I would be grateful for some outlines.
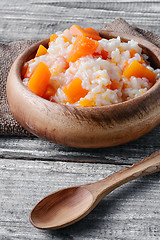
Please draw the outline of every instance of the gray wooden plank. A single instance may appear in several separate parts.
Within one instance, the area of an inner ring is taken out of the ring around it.
[[[10,159],[0,159],[0,193],[1,191],[0,204],[1,211],[0,218],[0,240],[9,239],[13,240],[24,239],[45,240],[54,239],[78,239],[101,239],[125,239],[129,240],[138,239],[145,240],[147,239],[156,240],[160,238],[160,227],[159,223],[160,219],[159,201],[160,183],[160,174],[158,173],[138,179],[119,188],[105,198],[96,208],[93,212],[89,214],[86,218],[72,226],[62,229],[51,231],[44,231],[33,228],[29,221],[29,214],[34,205],[44,196],[58,189],[65,187],[93,182],[101,179],[120,169],[125,166],[121,166],[110,164],[106,165],[100,164],[77,163],[34,161],[29,161]]]
[[[100,29],[104,24],[108,23],[118,17],[123,18],[131,24],[135,24],[139,27],[152,31],[155,33],[160,35],[160,20],[159,16],[160,10],[160,1],[125,1],[89,2],[85,1],[81,2],[48,1],[40,0],[41,1],[29,0],[22,3],[20,0],[9,1],[11,0],[6,0],[4,1],[0,1],[0,40],[5,42],[26,39],[42,39],[48,37],[52,33],[59,30],[63,30],[69,27],[73,24],[77,24],[87,27],[91,26],[95,28]]]
[[[41,231],[33,228],[29,222],[29,213],[36,202],[46,195],[60,188],[75,185],[93,182],[101,179],[125,166],[140,160],[143,157],[147,156],[159,148],[160,125],[155,130],[138,140],[127,144],[116,147],[101,149],[77,149],[61,146],[36,138],[0,137],[0,208],[1,212],[0,217],[0,240],[25,239],[45,240],[54,239],[100,239],[127,239],[156,240],[160,239],[160,214],[159,207],[160,175],[159,173],[136,180],[116,190],[102,201],[90,215],[80,222],[68,228],[52,231]],[[72,2],[49,0],[30,0],[23,2],[20,0],[4,0],[0,2],[0,41],[6,42],[27,39],[40,39],[48,37],[53,31],[62,30],[74,24],[78,24],[84,27],[92,26],[98,29],[107,23],[118,17],[122,17],[131,24],[135,24],[139,27],[149,30],[160,35],[160,20],[159,16],[160,10],[160,1],[125,0],[101,1],[102,2],[88,1]]]
[[[131,23],[139,24],[139,26],[144,25],[147,29],[150,26],[152,30],[160,31],[159,23],[160,1],[126,1],[92,2],[72,2],[44,0],[29,0],[23,3],[19,0],[10,1],[6,0],[4,1],[0,1],[0,39],[5,41],[32,38],[46,38],[52,31],[54,27],[56,30],[65,28],[69,25],[75,23],[89,26],[92,22],[96,28],[105,21],[107,22],[116,17],[125,17]],[[18,138],[0,137],[0,156],[3,158],[39,159],[67,161],[99,162],[104,163],[125,164],[132,163],[136,160],[148,155],[159,148],[159,140],[160,127],[158,127],[148,135],[134,142],[117,147],[104,149],[81,149],[81,150],[64,147],[47,142],[36,138],[32,140],[25,138]]]
[[[80,149],[62,146],[37,138],[29,138],[13,137],[7,136],[9,137],[1,136],[0,139],[0,158],[6,158],[25,159],[29,160],[36,159],[41,160],[60,161],[87,162],[109,164],[107,163],[120,164],[131,164],[138,161],[144,157],[149,155],[160,148],[159,137],[160,139],[160,126],[159,126],[148,134],[137,140],[129,143],[118,146],[108,148],[92,149]]]

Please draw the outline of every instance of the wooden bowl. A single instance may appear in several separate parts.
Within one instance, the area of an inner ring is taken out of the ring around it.
[[[22,83],[21,74],[22,67],[25,62],[34,56],[40,43],[46,46],[49,40],[48,38],[32,46],[25,51],[17,58],[13,64],[7,79],[7,96],[9,105],[12,112],[17,121],[27,130],[37,136],[62,145],[84,148],[94,148],[114,146],[134,140],[142,136],[150,131],[160,123],[160,79],[153,85],[154,86],[141,96],[125,102],[101,107],[76,107],[50,102],[30,92]],[[131,35],[105,31],[100,31],[101,36],[108,39],[120,36],[123,41],[127,41],[133,39],[138,42],[144,53],[148,55],[152,66],[155,68],[160,68],[160,49],[146,40]]]

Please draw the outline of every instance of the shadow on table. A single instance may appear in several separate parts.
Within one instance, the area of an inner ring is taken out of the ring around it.
[[[76,148],[66,147],[58,145],[54,145],[60,156],[61,152],[66,156],[66,161],[85,162],[95,163],[114,164],[120,164],[125,165],[132,164],[136,161],[140,161],[143,157],[149,156],[152,153],[160,148],[159,140],[160,136],[160,125],[153,130],[149,133],[142,137],[134,141],[124,144],[117,146],[105,148],[99,148],[95,149],[87,148],[89,149],[81,148]]]
[[[72,225],[65,228],[54,230],[49,230],[44,232],[51,237],[56,237],[60,239],[75,239],[75,237],[83,238],[87,235],[94,237],[94,232],[97,233],[97,230],[105,229],[109,229],[110,233],[113,230],[112,226],[119,223],[123,226],[125,224],[121,218],[122,212],[125,207],[125,213],[124,213],[127,223],[129,220],[130,209],[126,207],[126,203],[129,205],[133,214],[137,211],[138,217],[141,222],[142,218],[142,207],[141,209],[141,213],[137,203],[141,203],[139,207],[143,206],[143,210],[145,214],[149,214],[147,212],[146,205],[144,203],[147,198],[150,198],[150,201],[153,200],[152,197],[153,182],[157,182],[160,181],[160,173],[156,173],[149,176],[146,176],[142,178],[126,184],[126,185],[121,187],[112,193],[102,200],[99,204],[90,214],[80,221]],[[119,220],[116,223],[115,218]],[[134,219],[130,219],[131,221]]]

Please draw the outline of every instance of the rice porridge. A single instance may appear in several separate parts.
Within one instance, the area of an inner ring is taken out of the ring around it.
[[[23,83],[34,93],[50,101],[80,107],[90,107],[101,106],[123,102],[141,95],[153,86],[159,77],[160,73],[159,69],[153,69],[148,63],[146,55],[142,54],[142,50],[134,40],[129,41],[125,43],[121,41],[120,37],[108,40],[100,37],[98,32],[91,28],[87,28],[83,29],[77,25],[73,25],[70,29],[51,35],[49,45],[47,49],[41,45],[34,59],[32,59],[24,64],[23,71]]]

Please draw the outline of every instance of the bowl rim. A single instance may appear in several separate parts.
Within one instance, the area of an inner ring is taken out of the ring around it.
[[[93,111],[91,110],[97,111],[113,109],[121,108],[138,103],[144,100],[145,99],[160,86],[160,78],[157,79],[156,83],[149,89],[144,93],[141,95],[131,99],[121,102],[102,106],[88,107],[81,107],[68,104],[52,102],[41,97],[40,97],[32,92],[23,84],[23,80],[21,76],[21,73],[23,65],[32,55],[34,56],[40,44],[45,45],[47,45],[49,41],[49,38],[47,38],[39,41],[33,44],[21,53],[16,59],[11,69],[14,68],[17,78],[16,78],[18,83],[22,86],[24,91],[27,91],[28,94],[35,98],[39,100],[40,99],[46,103],[52,103],[53,107],[55,105],[65,106],[69,109],[79,109],[82,111]],[[117,32],[113,31],[101,30],[99,32],[101,36],[101,34],[107,33],[110,38],[115,38],[119,36],[122,40],[124,39],[128,41],[132,39],[136,40],[137,41],[139,46],[143,49],[143,47],[144,47],[150,51],[149,47],[151,47],[155,48],[156,52],[157,53],[153,52],[160,64],[160,50],[157,46],[150,42],[140,37],[134,36],[134,35]],[[143,41],[143,44],[142,44],[138,42]]]

